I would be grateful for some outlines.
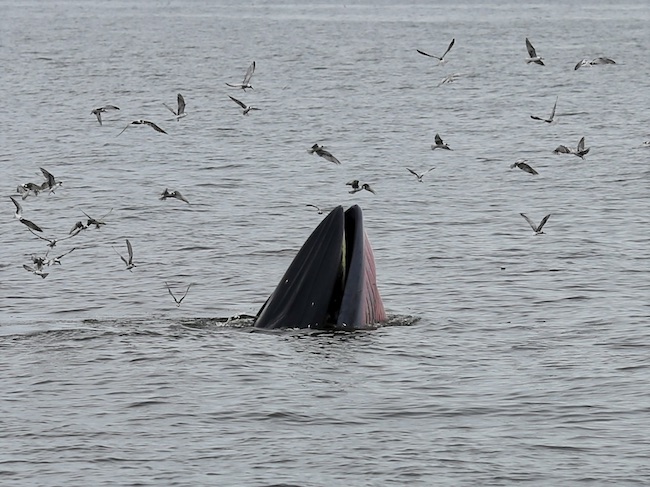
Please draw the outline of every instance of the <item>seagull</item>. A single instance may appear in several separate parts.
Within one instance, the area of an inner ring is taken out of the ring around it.
[[[421,174],[419,174],[415,171],[409,168],[406,168],[407,170],[417,178],[418,182],[423,182],[423,177],[435,168],[433,167],[429,169]]]
[[[247,115],[251,110],[260,110],[259,108],[248,105],[247,105],[241,101],[229,95],[228,96],[243,109],[243,115]]]
[[[520,159],[513,163],[510,167],[511,169],[517,167],[520,169],[533,175],[537,175],[538,173],[535,169],[531,167],[526,159]]]
[[[166,281],[165,284],[167,288],[169,293],[172,297],[176,303],[177,307],[180,307],[181,303],[188,293],[192,283],[189,284],[183,296],[179,299],[176,298],[176,297],[171,290],[170,286],[169,286]]]
[[[434,150],[438,148],[442,149],[451,150],[453,150],[447,145],[449,144],[444,143],[442,139],[439,135],[440,134],[436,133],[435,138],[435,145],[431,145],[431,149]]]
[[[375,190],[369,185],[370,184],[365,183],[360,186],[358,180],[354,180],[353,182],[356,181],[356,185],[353,184],[351,185],[353,189],[348,192],[352,194],[364,190],[366,190],[374,194],[376,194]]]
[[[418,49],[417,48],[417,52],[423,55],[437,59],[439,61],[438,65],[442,65],[446,63],[445,57],[449,52],[453,46],[455,42],[455,38],[453,39],[452,39],[447,49],[443,55],[439,57],[434,55],[429,54]]]
[[[535,225],[533,221],[523,213],[519,213],[529,224],[535,233],[536,235],[543,234],[542,228],[546,223],[548,219],[551,215],[549,214],[544,217],[539,224],[540,225]]]
[[[309,207],[311,207],[316,209],[318,214],[322,214],[323,212],[323,210],[319,207],[315,205],[311,204],[307,204],[304,206]]]
[[[326,160],[335,164],[339,165],[341,164],[339,160],[328,151],[324,149],[325,147],[316,143],[307,151],[311,154],[315,153]]]
[[[533,115],[529,116],[533,119],[543,121],[547,123],[552,123],[554,119],[555,116],[558,97],[556,97],[556,100],[551,113],[550,118],[546,119]]]
[[[136,266],[133,262],[133,251],[132,246],[129,240],[127,239],[126,238],[126,242],[128,254],[128,260],[126,259],[113,248],[113,249],[126,265],[126,269],[130,271],[131,273],[131,269]]]
[[[33,273],[43,278],[44,279],[49,275],[49,273],[45,272],[44,272],[40,269],[29,266],[25,264],[23,264],[23,268],[28,271]]]
[[[544,66],[543,58],[540,56],[538,56],[535,49],[531,43],[528,38],[525,39],[527,51],[529,56],[530,57],[526,59],[526,63],[528,64],[532,62]]]
[[[24,183],[18,186],[16,190],[20,195],[23,200],[33,193],[34,195],[38,195],[41,190],[41,185],[30,182],[27,183]]]
[[[190,205],[190,202],[178,191],[171,191],[170,193],[166,187],[165,189],[161,194],[159,199],[161,200],[165,200],[168,198],[175,198],[185,202]]]
[[[41,188],[42,192],[48,188],[50,193],[54,193],[55,189],[63,184],[62,181],[57,181],[51,173],[41,167],[40,169],[46,179],[44,183],[42,183]]]
[[[67,255],[72,252],[77,248],[73,246],[73,248],[66,252],[56,257],[49,259],[43,263],[48,266],[55,265],[61,265],[60,259],[66,255]],[[47,252],[45,257],[47,258]]]
[[[583,59],[579,62],[575,66],[574,70],[578,70],[580,67],[604,64],[616,64],[616,62],[610,58],[604,57],[599,57],[592,60],[587,59]]]
[[[102,121],[101,114],[111,110],[120,110],[117,106],[111,105],[107,105],[100,107],[96,108],[91,111],[91,114],[93,114],[96,116],[100,126],[103,125]]]
[[[166,108],[172,112],[175,116],[176,121],[178,121],[182,118],[186,116],[185,109],[185,100],[180,92],[177,96],[177,106],[178,104],[177,110],[175,110],[166,104],[164,102],[163,104]]]
[[[29,220],[22,217],[22,206],[14,198],[10,196],[10,198],[16,207],[16,211],[14,215],[18,220],[29,228],[42,233],[42,229],[37,225]]]
[[[255,69],[255,62],[254,60],[247,70],[242,83],[240,84],[234,84],[226,83],[227,86],[239,88],[243,89],[244,91],[249,88],[253,89],[252,84],[251,86],[250,81],[254,73]]]
[[[111,208],[108,212],[99,219],[95,219],[82,210],[81,210],[83,214],[87,217],[87,221],[86,226],[87,228],[91,226],[91,225],[95,225],[95,228],[98,229],[103,225],[105,225],[105,222],[103,220],[106,216],[112,212],[113,208]]]
[[[117,136],[121,135],[129,126],[134,125],[147,125],[149,126],[158,132],[166,134],[168,133],[154,123],[150,121],[139,119],[140,120],[135,120],[129,123]]]
[[[590,152],[590,148],[585,148],[585,137],[582,137],[579,142],[576,149],[570,148],[564,145],[558,146],[552,153],[559,154],[573,154],[583,159],[586,154]]]

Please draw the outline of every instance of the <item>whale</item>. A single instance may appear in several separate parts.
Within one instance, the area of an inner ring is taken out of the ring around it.
[[[253,327],[267,329],[292,328],[326,330],[355,330],[372,328],[387,320],[385,309],[376,283],[376,269],[373,251],[363,225],[362,209],[356,204],[345,210],[340,206],[334,207],[309,236],[296,255],[277,286],[257,313]]]

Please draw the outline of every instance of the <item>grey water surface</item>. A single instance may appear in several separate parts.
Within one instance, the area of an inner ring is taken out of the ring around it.
[[[349,486],[650,485],[650,227],[650,116],[649,5],[645,0],[617,2],[361,2],[64,1],[0,2],[0,121],[2,202],[0,229],[0,484],[10,486]],[[391,320],[386,326],[357,333],[255,332],[237,314],[255,314],[321,216],[306,203],[328,208],[360,204],[376,258],[378,285]],[[41,226],[47,238],[64,238],[77,221],[104,215],[106,224],[57,243],[48,258],[75,248],[44,279],[22,268],[49,248],[12,216],[18,184],[42,181],[42,167],[64,182],[55,192],[21,199],[25,217]],[[575,147],[583,135],[590,150],[585,159],[552,153],[559,144]],[[175,105],[177,92],[185,96],[187,116],[177,122],[163,104]],[[324,144],[341,162],[340,167],[306,151],[315,143]],[[257,64],[250,91],[225,86],[240,82],[252,60]],[[443,67],[415,50],[442,54],[453,37],[456,41]],[[611,56],[617,63],[573,69],[578,60]],[[525,64],[527,36],[547,65]],[[129,272],[117,254],[126,255],[126,238],[133,244],[135,268]],[[351,179],[370,183],[377,193],[348,193]],[[535,235],[520,213],[537,222],[550,213],[543,235]],[[104,114],[101,127],[90,111],[108,103],[121,109]],[[244,117],[228,94],[261,109]],[[523,157],[540,173],[536,177],[509,165]],[[160,125],[167,135],[143,126],[123,127],[141,117]],[[191,203],[157,197],[166,188],[180,191]],[[549,115],[557,96],[557,121],[550,125],[530,118]],[[436,132],[453,150],[431,151]],[[177,296],[193,285],[179,308],[168,293],[166,282]],[[435,166],[420,184],[406,167],[421,172]]]

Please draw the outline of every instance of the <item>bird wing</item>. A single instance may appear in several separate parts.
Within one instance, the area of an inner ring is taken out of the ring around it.
[[[132,123],[132,122],[128,124],[127,124],[123,130],[122,128],[122,130],[116,137],[122,134]]]
[[[165,284],[169,293],[176,303],[178,305],[180,304],[179,300],[176,298],[167,282],[165,282]]]
[[[586,59],[582,59],[575,65],[574,70],[577,70],[584,65],[587,60]]]
[[[247,71],[244,77],[243,84],[244,85],[248,84],[254,73],[255,69],[255,61],[252,62],[252,63],[247,70]]]
[[[359,186],[359,180],[355,180],[357,179],[353,180],[352,180],[346,183],[346,185],[350,185],[352,188],[357,189]]]
[[[434,139],[437,146],[438,145],[442,145],[444,144],[442,138],[438,135],[440,134],[436,134]]]
[[[10,198],[14,204],[16,208],[16,215],[19,217],[22,213],[22,208],[20,204],[14,198],[10,196]]]
[[[49,187],[53,187],[55,184],[55,179],[53,175],[46,170],[42,168],[40,168],[40,169],[44,176],[47,182]]]
[[[556,112],[556,108],[558,99],[558,97],[556,97],[556,100],[551,113],[549,120],[553,121]]]
[[[432,55],[418,49],[416,49],[418,53],[419,53],[428,57],[431,57],[436,59],[440,59],[439,57]]]
[[[174,197],[187,203],[187,204],[191,204],[190,203],[179,191],[175,191],[175,193]]]
[[[162,104],[171,112],[175,115],[177,116],[178,114],[176,111],[165,103]]]
[[[557,153],[570,153],[571,151],[569,148],[563,145],[560,145],[552,152]]]
[[[28,220],[24,218],[20,218],[20,222],[24,224],[28,227],[36,231],[41,232],[43,231],[39,226],[29,220]]]
[[[537,120],[541,120],[543,121],[544,119],[540,117],[532,115],[531,116],[530,115],[531,119]]]
[[[330,162],[334,163],[335,164],[341,164],[339,160],[328,151],[321,149],[322,150],[318,151],[318,155],[319,155]]]
[[[616,64],[616,62],[610,58],[604,57],[599,57],[595,59],[594,58],[593,63],[598,64]]]
[[[579,141],[577,147],[577,151],[580,152],[584,151],[585,139],[585,137],[582,137]]]
[[[533,230],[533,231],[537,232],[538,230],[537,226],[534,223],[531,219],[524,214],[522,213],[519,214],[529,223],[529,224]]]
[[[151,127],[158,132],[166,134],[168,133],[165,131],[157,125],[154,123],[146,120],[142,122]]]
[[[546,223],[551,215],[549,214],[542,219],[539,225],[536,230],[536,232],[541,232],[541,231],[543,227]]]
[[[179,299],[178,303],[180,304],[187,295],[191,286],[192,286],[192,283],[190,283],[187,288],[183,296]]]
[[[419,179],[421,176],[415,171],[409,168],[406,168],[410,173],[414,175]]]
[[[129,255],[128,264],[130,264],[132,263],[133,255],[133,251],[132,246],[129,240],[127,239],[126,238],[126,242],[128,254]]]
[[[422,177],[430,172],[434,169],[435,169],[435,167],[431,167],[431,168],[425,171],[421,176]]]
[[[450,43],[447,49],[443,55],[442,55],[440,59],[443,59],[449,52],[452,48],[455,42],[455,37]]]
[[[240,106],[241,108],[246,109],[246,104],[235,98],[229,95],[228,95],[231,100],[232,100]]]
[[[374,194],[376,194],[375,190],[374,189],[370,187],[370,185],[366,183],[366,184],[363,185],[363,189],[364,189]]]
[[[525,39],[527,51],[530,57],[533,58],[537,57],[536,51],[532,44],[530,42],[528,38]]]
[[[101,111],[98,109],[96,109],[91,112],[91,113],[95,114],[98,121],[100,125],[103,125],[101,117]]]
[[[185,101],[181,93],[177,94],[178,110],[177,115],[181,115],[184,114],[185,110]]]

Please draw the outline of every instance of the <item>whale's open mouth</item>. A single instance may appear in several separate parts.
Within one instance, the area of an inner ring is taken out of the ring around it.
[[[295,257],[276,288],[259,311],[254,323],[255,327],[271,329],[276,328],[354,329],[366,328],[386,320],[386,315],[376,283],[376,271],[373,252],[363,226],[362,210],[355,204],[346,211],[340,205],[331,211],[311,234]]]

